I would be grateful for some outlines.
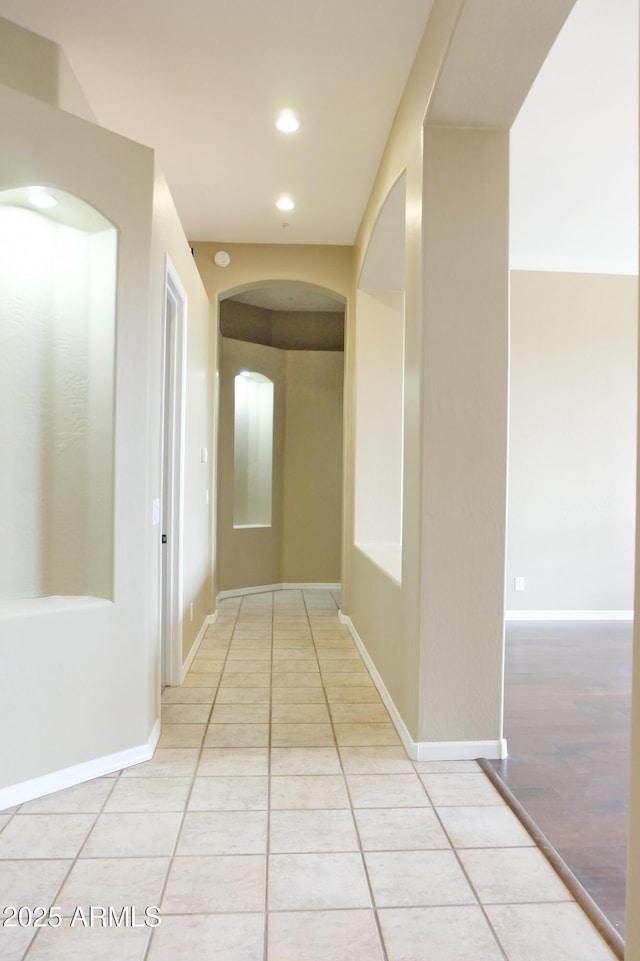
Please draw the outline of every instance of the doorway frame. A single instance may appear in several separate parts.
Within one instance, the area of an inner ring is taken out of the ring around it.
[[[184,486],[184,450],[186,337],[188,295],[168,254],[165,257],[163,312],[161,449],[160,544],[160,601],[161,685],[178,686],[182,683],[183,544]],[[162,543],[162,534],[167,536],[166,544]]]

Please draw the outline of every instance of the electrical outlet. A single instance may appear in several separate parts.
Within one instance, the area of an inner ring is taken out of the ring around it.
[[[515,591],[525,591],[525,577],[515,577],[514,582],[514,587]]]

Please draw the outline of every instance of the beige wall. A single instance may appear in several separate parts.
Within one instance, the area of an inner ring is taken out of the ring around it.
[[[218,527],[218,584],[220,590],[285,583],[335,583],[340,581],[342,418],[343,357],[340,352],[308,351],[288,351],[222,337]],[[266,528],[233,528],[234,379],[241,370],[251,370],[269,378],[274,384],[273,506],[271,526]]]
[[[507,599],[507,610],[631,610],[633,606],[636,426],[637,278],[629,276],[528,272],[511,273],[511,347]],[[514,592],[514,577],[525,577],[525,591]]]
[[[306,283],[346,301],[346,322],[348,326],[349,306],[348,300],[351,290],[353,249],[345,246],[283,245],[251,245],[195,242],[193,246],[196,263],[211,302],[210,372],[215,389],[212,400],[214,413],[211,429],[211,451],[228,450],[222,442],[218,443],[218,422],[220,378],[220,338],[216,334],[219,322],[218,309],[219,299],[250,288],[292,281]],[[231,257],[230,265],[224,269],[214,263],[215,252],[222,249],[228,251]],[[210,488],[215,491],[218,466],[217,454],[211,460]],[[216,590],[224,589],[216,574]],[[212,539],[216,544],[217,534],[215,528]],[[214,511],[214,517],[219,516],[219,509]],[[225,469],[221,459],[220,470]],[[261,579],[260,583],[270,583]]]
[[[0,624],[0,659],[7,685],[0,703],[0,727],[20,731],[20,745],[5,743],[0,760],[3,787],[147,744],[157,717],[157,691],[149,690],[149,677],[156,677],[157,641],[148,630],[149,596],[147,541],[152,519],[148,495],[149,282],[154,169],[152,152],[20,92],[0,86],[0,118],[5,146],[0,159],[0,185],[48,183],[85,199],[119,228],[114,440],[113,601],[76,602],[66,607],[47,599],[4,611]]]
[[[317,351],[287,350],[286,355],[286,409],[284,457],[282,581],[286,583],[340,583],[341,574],[343,396],[344,358],[340,351]]]
[[[209,321],[210,305],[163,174],[156,165],[154,197],[154,221],[151,288],[151,327],[149,348],[152,373],[149,410],[151,438],[150,461],[152,472],[150,483],[149,502],[160,497],[162,381],[166,257],[168,257],[187,295],[185,329],[184,429],[183,439],[182,569],[181,574],[183,660],[186,658],[206,620],[213,611],[212,547],[210,535],[210,489],[209,462],[202,462],[202,449],[210,456],[210,391],[208,364],[210,328]],[[154,637],[158,631],[158,587],[160,575],[159,530],[152,528],[149,548],[151,556],[152,578],[158,578],[151,586],[151,632]]]
[[[286,358],[284,352],[271,347],[221,337],[221,349],[218,474],[217,589],[222,591],[245,587],[269,585],[281,582],[282,555],[283,509],[282,505],[285,425]],[[274,419],[273,442],[272,508],[271,526],[267,527],[234,528],[234,379],[243,369],[261,374],[274,383]]]

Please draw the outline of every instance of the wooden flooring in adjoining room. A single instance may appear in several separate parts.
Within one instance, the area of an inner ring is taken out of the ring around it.
[[[510,758],[492,765],[612,924],[624,937],[624,924],[630,736],[632,623],[628,622],[512,622],[507,625],[505,681],[505,730]]]

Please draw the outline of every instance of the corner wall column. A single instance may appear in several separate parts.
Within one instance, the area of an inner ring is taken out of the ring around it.
[[[508,205],[509,133],[502,129],[426,126],[424,133],[424,207],[423,474],[420,693],[420,742],[501,741],[502,731],[508,383]]]

